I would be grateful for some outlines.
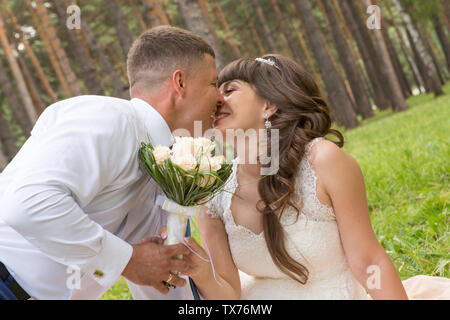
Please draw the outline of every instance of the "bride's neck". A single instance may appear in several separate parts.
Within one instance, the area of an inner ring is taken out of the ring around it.
[[[261,174],[261,164],[257,160],[257,150],[259,150],[259,145],[254,151],[255,147],[253,146],[249,147],[249,142],[247,139],[245,143],[245,148],[244,150],[237,148],[237,154],[239,158],[239,168],[238,172],[241,177],[243,171],[245,176],[252,178],[260,178]]]
[[[239,168],[238,172],[241,176],[243,171],[245,174],[243,175],[248,176],[254,178],[260,178],[261,176],[261,166],[258,164],[254,164],[242,163],[244,164],[239,164]]]

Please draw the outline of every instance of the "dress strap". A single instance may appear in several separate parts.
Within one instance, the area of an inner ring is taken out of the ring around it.
[[[309,156],[311,148],[319,141],[324,140],[322,139],[326,139],[323,137],[317,137],[313,139],[306,145],[305,152],[305,154]]]

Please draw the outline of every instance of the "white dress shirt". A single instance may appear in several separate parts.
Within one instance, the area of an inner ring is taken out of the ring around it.
[[[154,205],[157,195],[162,192],[151,179],[141,171],[138,159],[139,142],[150,140],[155,145],[159,144],[170,146],[173,140],[169,127],[160,114],[143,100],[135,98],[129,101],[110,97],[96,96],[80,96],[58,102],[46,108],[34,126],[31,135],[15,157],[0,175],[0,261],[4,263],[20,285],[32,296],[38,299],[70,299],[74,283],[69,281],[69,277],[74,275],[74,269],[67,266],[77,266],[84,278],[88,276],[96,281],[85,281],[105,291],[118,280],[132,253],[132,244],[145,237],[156,235],[159,228],[164,223],[161,209]],[[155,292],[151,287],[145,287],[144,291]]]

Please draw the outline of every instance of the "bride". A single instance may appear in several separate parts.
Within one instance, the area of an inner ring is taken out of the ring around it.
[[[407,293],[390,258],[377,240],[371,225],[362,172],[354,158],[341,149],[344,143],[342,134],[332,128],[329,109],[312,77],[291,59],[280,55],[267,55],[254,60],[240,59],[229,64],[219,75],[219,87],[225,102],[218,107],[214,127],[224,133],[228,129],[258,130],[267,128],[279,129],[279,169],[275,174],[261,177],[262,164],[251,164],[238,160],[249,156],[249,145],[233,162],[233,173],[227,184],[228,188],[207,204],[208,214],[198,219],[199,227],[213,262],[212,268],[205,250],[191,238],[186,238],[186,243],[204,259],[192,254],[186,257],[194,267],[186,274],[193,279],[203,299],[408,299]],[[336,142],[324,137],[331,135],[335,137]]]

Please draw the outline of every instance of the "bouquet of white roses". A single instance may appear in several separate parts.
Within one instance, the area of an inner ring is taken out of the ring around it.
[[[226,162],[224,156],[212,156],[216,146],[214,139],[185,137],[175,137],[175,142],[171,149],[165,146],[159,145],[153,147],[151,143],[142,143],[139,152],[139,156],[142,166],[162,189],[167,198],[162,204],[162,208],[168,211],[167,222],[167,238],[164,244],[171,244],[180,243],[183,238],[190,217],[196,216],[200,211],[200,206],[208,202],[221,190],[232,172],[232,164]]]

